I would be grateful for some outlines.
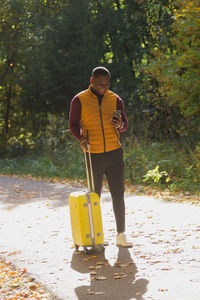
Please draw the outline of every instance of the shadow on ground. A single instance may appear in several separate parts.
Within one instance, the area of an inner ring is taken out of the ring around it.
[[[34,179],[20,178],[14,176],[10,176],[0,175],[0,205],[3,204],[5,209],[13,209],[20,205],[22,205],[33,202],[37,202],[50,201],[49,205],[52,208],[62,207],[63,206],[68,205],[69,194],[76,191],[83,190],[87,191],[87,187],[80,185],[76,182],[75,184],[63,183],[62,184],[43,180],[44,181]],[[104,201],[111,201],[110,192],[108,195],[104,196]]]
[[[38,202],[42,201],[51,200],[51,204],[52,208],[63,206],[68,204],[68,198],[70,193],[74,191],[81,190],[84,188],[82,186],[78,187],[77,184],[73,186],[67,183],[62,184],[58,183],[53,183],[46,181],[39,181],[32,179],[26,179],[14,177],[6,176],[0,176],[0,204],[5,205],[5,209],[9,208],[11,209],[16,207],[16,206],[25,204],[33,202]]]
[[[90,286],[80,286],[75,288],[75,292],[79,300],[91,299],[91,295],[95,295],[95,299],[113,299],[120,300],[122,299],[127,300],[131,299],[144,300],[143,296],[147,290],[148,280],[141,278],[137,280],[136,277],[137,270],[136,266],[131,257],[128,249],[119,247],[118,256],[116,262],[112,267],[106,259],[104,253],[93,254],[87,256],[82,252],[74,252],[72,259],[71,267],[75,270],[80,273],[90,273]]]

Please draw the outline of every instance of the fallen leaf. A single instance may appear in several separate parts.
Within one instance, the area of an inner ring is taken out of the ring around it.
[[[29,290],[30,288],[33,292],[34,291],[37,289],[37,285],[35,284],[33,284],[29,286]]]
[[[131,266],[129,265],[133,263],[125,263],[121,264],[118,264],[115,266],[125,268],[129,266]]]
[[[95,292],[91,290],[88,290],[87,293],[87,295],[101,295],[105,293],[103,292]]]
[[[26,268],[25,268],[21,270],[13,266],[11,263],[7,262],[0,258],[0,282],[1,294],[5,295],[3,299],[10,299],[14,300],[21,299],[41,299],[41,295],[42,295],[42,299],[49,299],[49,293],[44,291],[39,284],[33,284],[30,282],[34,281],[34,278],[29,278],[26,273]]]
[[[183,250],[179,248],[177,248],[173,250],[173,253],[179,253],[183,252]]]
[[[87,295],[95,295],[95,292],[91,291],[89,291],[88,290]]]
[[[128,276],[124,273],[114,273],[113,275],[113,279],[119,279],[127,277]]]
[[[26,270],[28,269],[24,268],[21,273],[23,274],[24,273],[28,271]]]
[[[98,273],[94,271],[90,272],[90,275],[97,275]]]
[[[97,281],[100,280],[98,281],[103,280],[107,280],[107,277],[101,276],[96,276],[98,277],[94,277],[90,280],[93,281]]]
[[[8,256],[11,256],[16,255],[21,253],[21,251],[19,250],[17,251],[16,251],[8,253],[7,257]]]
[[[107,264],[107,261],[103,261],[105,262],[97,262],[96,265],[103,265]]]
[[[89,270],[95,269],[96,267],[91,265],[91,266],[88,267]]]

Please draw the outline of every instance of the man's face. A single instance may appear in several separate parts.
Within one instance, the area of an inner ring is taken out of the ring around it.
[[[95,90],[95,91],[101,95],[103,95],[108,89],[110,84],[110,80],[109,76],[100,75],[97,77],[92,77],[90,80],[90,82],[92,86]]]

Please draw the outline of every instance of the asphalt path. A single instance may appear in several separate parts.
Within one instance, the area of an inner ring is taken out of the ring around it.
[[[52,299],[88,300],[92,299],[125,300],[135,299],[140,300],[150,299],[155,300],[200,300],[200,208],[193,205],[166,201],[152,197],[135,195],[130,193],[125,195],[126,211],[126,221],[127,235],[133,243],[133,248],[127,249],[115,246],[116,230],[110,195],[108,191],[103,192],[101,203],[105,239],[109,242],[104,253],[93,253],[86,254],[81,251],[75,252],[71,232],[68,199],[70,193],[77,190],[84,190],[83,186],[64,183],[56,183],[5,176],[0,176],[0,255],[21,268],[26,268],[29,274],[43,284],[52,294]]]

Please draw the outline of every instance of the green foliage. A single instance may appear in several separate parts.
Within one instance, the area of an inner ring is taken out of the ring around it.
[[[54,162],[50,157],[44,156],[39,157],[37,156],[33,156],[31,157],[21,157],[3,160],[0,160],[0,167],[1,173],[11,175],[13,174],[18,175],[29,175],[40,178],[53,178],[57,177],[62,178],[73,178],[71,179],[80,178],[78,179],[84,178],[85,172],[83,165],[83,161],[80,159],[79,163],[76,161],[70,161],[69,159],[65,161],[64,160],[67,156],[63,157],[63,163],[62,165],[56,161]],[[61,155],[59,158],[61,159]]]
[[[19,136],[27,131],[32,133],[33,139],[48,123],[48,113],[54,113],[62,115],[64,111],[69,112],[69,106],[72,98],[78,91],[88,88],[90,73],[94,66],[102,64],[110,68],[112,76],[111,88],[123,98],[130,118],[134,117],[135,125],[143,118],[143,112],[149,108],[145,98],[146,94],[142,79],[144,75],[139,71],[139,67],[143,61],[148,59],[150,48],[155,46],[159,41],[152,39],[151,28],[158,26],[167,28],[166,24],[169,18],[167,12],[168,1],[154,0],[153,5],[150,0],[146,1],[129,0],[123,1],[74,1],[70,0],[48,1],[37,0],[33,1],[9,1],[3,0],[0,10],[0,18],[2,22],[0,26],[0,51],[1,55],[0,66],[0,73],[2,94],[1,98],[0,127],[1,133],[7,141],[4,152],[8,152],[6,148],[9,143],[8,139]],[[159,130],[161,124],[156,120],[155,130]],[[151,119],[148,114],[144,116],[151,124]],[[148,125],[146,130],[150,133],[150,129]],[[76,22],[73,20],[76,15]]]
[[[200,182],[200,167],[199,160],[200,162],[199,146],[196,146],[194,150],[190,149],[187,144],[161,143],[139,143],[132,141],[131,145],[129,142],[125,143],[125,170],[126,178],[130,183],[139,184],[148,183],[146,184],[156,185],[167,188],[171,190],[177,190],[181,189],[191,191],[199,190]],[[158,166],[162,171],[159,171]]]
[[[149,180],[149,179],[153,179],[154,182],[157,183],[159,182],[161,178],[163,178],[164,175],[165,177],[168,175],[166,171],[161,171],[160,173],[159,168],[159,166],[157,165],[153,170],[149,170],[143,177],[144,177],[143,182],[145,182]],[[170,181],[169,180],[169,176],[168,178],[166,178],[166,182]]]
[[[200,126],[200,86],[199,82],[200,78],[200,55],[199,51],[200,43],[200,20],[199,16],[200,8],[200,4],[198,0],[188,1],[178,1],[174,1],[173,17],[175,21],[171,26],[170,31],[170,45],[168,48],[164,47],[156,48],[152,49],[153,58],[146,69],[146,73],[153,77],[158,82],[157,91],[160,99],[165,99],[168,113],[172,113],[172,109],[176,109],[178,116],[177,128],[173,131],[180,135],[197,136],[193,139],[199,140]]]
[[[125,178],[128,183],[141,185],[148,184],[154,186],[158,186],[165,189],[167,188],[171,191],[184,190],[194,192],[199,191],[200,181],[200,148],[199,146],[192,150],[185,147],[188,145],[180,145],[165,143],[138,143],[131,146],[124,145],[125,167]],[[73,137],[67,137],[64,145],[60,145],[59,136],[54,137],[54,143],[47,135],[43,142],[39,143],[37,152],[25,156],[21,156],[14,158],[6,158],[0,161],[0,173],[7,174],[30,175],[41,178],[53,178],[57,177],[62,178],[78,178],[82,179],[86,178],[84,162],[84,157],[78,142],[75,141]],[[43,144],[43,148],[39,147]]]
[[[84,156],[78,142],[71,134],[66,125],[66,118],[49,114],[48,125],[43,133],[30,140],[30,134],[19,136],[18,140],[8,147],[7,155],[4,155],[4,159],[0,160],[0,172],[4,174],[9,174],[30,175],[38,177],[85,178],[86,176],[84,162]],[[125,179],[132,184],[142,184],[146,183],[156,185],[173,190],[182,189],[190,191],[198,190],[200,185],[200,144],[196,145],[192,150],[186,143],[155,143],[138,142],[126,135],[123,140],[125,167]]]
[[[172,85],[168,93],[172,100],[172,102],[178,102],[183,113],[187,117],[195,116],[200,117],[200,86],[199,82],[200,76],[200,55],[199,51],[200,43],[200,20],[199,16],[200,10],[200,4],[198,0],[194,0],[192,1],[184,1],[177,1],[179,6],[175,13],[176,21],[172,27],[175,36],[172,40],[175,50],[170,61],[173,61],[173,67],[171,66],[172,71],[175,71],[174,77],[169,76],[169,81]]]

